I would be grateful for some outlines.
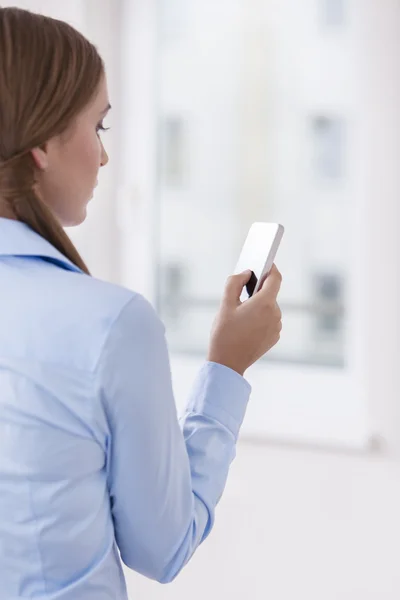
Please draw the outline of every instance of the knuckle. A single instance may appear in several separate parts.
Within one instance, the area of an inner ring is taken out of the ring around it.
[[[281,273],[275,265],[274,267],[273,274],[277,281],[282,282],[282,280],[283,278]]]
[[[225,288],[228,292],[229,291],[236,285],[236,276],[234,275],[230,275],[227,279],[225,284]]]

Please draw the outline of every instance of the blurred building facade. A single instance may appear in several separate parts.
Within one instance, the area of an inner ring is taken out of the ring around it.
[[[159,85],[159,153],[158,194],[160,245],[159,307],[168,326],[172,348],[204,353],[208,333],[225,278],[231,273],[250,223],[257,220],[278,221],[286,225],[286,235],[277,260],[285,275],[282,303],[287,331],[274,355],[281,360],[342,365],[345,361],[344,330],[350,257],[350,210],[352,199],[352,146],[358,85],[353,44],[352,14],[344,2],[305,0],[300,3],[293,0],[223,0],[216,2],[165,0],[160,2],[158,63]]]

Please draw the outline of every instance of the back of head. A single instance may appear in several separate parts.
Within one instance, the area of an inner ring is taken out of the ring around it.
[[[43,146],[52,137],[63,133],[91,100],[104,73],[104,65],[95,47],[71,26],[64,22],[16,8],[0,8],[0,216],[9,216],[24,222],[46,239],[70,260],[87,273],[87,267],[52,211],[39,196],[35,188],[37,169],[30,149]]]

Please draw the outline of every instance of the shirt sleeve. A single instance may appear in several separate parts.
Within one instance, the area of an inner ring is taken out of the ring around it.
[[[151,306],[142,296],[136,295],[125,307],[112,327],[103,350],[99,365],[100,388],[109,426],[108,484],[116,538],[123,562],[132,569],[150,578],[166,583],[174,579],[210,531],[213,523],[215,507],[223,492],[230,464],[235,454],[235,445],[250,394],[250,387],[243,377],[230,369],[214,363],[206,363],[197,378],[185,413],[179,424],[172,388],[170,367],[164,327]]]

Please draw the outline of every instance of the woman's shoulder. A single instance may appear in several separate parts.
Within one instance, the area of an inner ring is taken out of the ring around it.
[[[128,322],[158,319],[157,315],[150,302],[141,294],[124,286],[81,274],[72,274],[71,280],[66,291],[66,296],[69,296],[68,305],[64,308],[72,313],[76,322],[90,322],[95,326],[105,327],[106,330],[118,321],[123,328]]]
[[[136,344],[141,348],[144,340],[157,339],[165,333],[165,328],[152,305],[144,296],[137,292],[117,284],[82,275],[75,278],[75,291],[72,311],[66,320],[75,331],[77,336],[81,341],[80,347],[86,349],[81,358],[83,364],[91,355],[89,370],[95,369],[105,348],[112,348],[119,353],[124,351],[124,345],[128,344],[131,352]]]
[[[40,360],[54,362],[75,367],[81,370],[93,371],[98,361],[102,349],[113,331],[118,330],[118,335],[129,335],[132,327],[139,323],[153,323],[160,321],[150,303],[140,294],[123,286],[92,277],[80,272],[68,271],[49,265],[35,263],[35,268],[27,269],[24,277],[20,269],[19,284],[11,287],[19,293],[18,303],[12,301],[11,297],[4,308],[10,322],[10,336],[20,346],[14,350],[18,355],[27,345],[26,337],[34,341],[34,353]],[[15,336],[16,329],[20,335]]]
[[[107,310],[118,313],[127,304],[140,296],[137,292],[121,285],[103,280],[95,277],[82,274],[75,274],[70,278],[74,280],[72,285],[77,303],[82,305],[85,309],[89,307],[93,309],[94,305],[101,310]]]

